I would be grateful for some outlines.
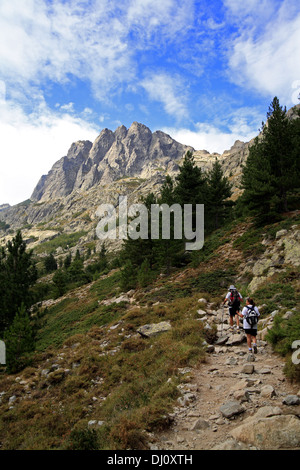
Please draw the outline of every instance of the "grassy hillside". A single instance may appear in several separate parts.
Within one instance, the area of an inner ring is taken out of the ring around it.
[[[35,352],[30,365],[19,374],[8,375],[0,371],[0,448],[8,449],[145,449],[153,431],[164,428],[170,424],[172,410],[179,395],[178,385],[186,380],[189,366],[200,367],[206,356],[207,345],[216,339],[216,330],[205,329],[197,311],[207,305],[202,299],[209,301],[211,308],[218,308],[229,285],[235,283],[244,296],[249,294],[249,284],[254,274],[243,270],[249,258],[256,261],[263,257],[266,248],[263,242],[267,235],[272,239],[279,230],[300,224],[296,214],[274,225],[260,229],[251,226],[251,220],[241,220],[217,231],[206,241],[204,249],[194,255],[190,265],[174,272],[168,277],[162,276],[145,288],[132,290],[119,301],[121,294],[119,269],[114,269],[90,283],[80,287],[35,312],[38,327]],[[298,372],[290,363],[291,340],[300,338],[299,309],[290,320],[283,318],[287,310],[299,307],[299,268],[285,265],[285,270],[275,273],[252,294],[258,306],[264,304],[262,318],[279,307],[280,313],[269,339],[280,354],[286,354],[290,365],[286,372],[296,380]],[[144,338],[137,331],[142,325],[169,321],[172,329],[150,338]]]

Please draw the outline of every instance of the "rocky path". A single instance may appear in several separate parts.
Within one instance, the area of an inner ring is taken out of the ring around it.
[[[218,346],[209,354],[205,363],[200,365],[198,369],[187,369],[180,371],[185,375],[186,383],[180,386],[182,394],[172,416],[174,422],[168,430],[157,435],[152,449],[171,450],[215,450],[300,449],[300,397],[299,386],[290,384],[285,378],[283,371],[284,363],[282,359],[273,353],[270,346],[265,341],[258,341],[259,348],[256,355],[249,355],[245,337],[242,333],[239,344]]]

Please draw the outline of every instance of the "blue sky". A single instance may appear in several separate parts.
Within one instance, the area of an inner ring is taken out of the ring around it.
[[[163,130],[180,142],[194,147],[220,153],[230,148],[237,139],[247,141],[254,137],[266,116],[268,107],[274,96],[278,96],[282,105],[289,107],[297,103],[300,90],[300,8],[299,0],[219,0],[215,1],[179,0],[32,0],[0,0],[0,125],[1,147],[0,202],[14,204],[29,198],[40,176],[47,173],[55,161],[66,154],[72,142],[85,139],[93,141],[104,127],[114,130],[123,123],[128,128],[133,121],[141,122],[153,130]]]

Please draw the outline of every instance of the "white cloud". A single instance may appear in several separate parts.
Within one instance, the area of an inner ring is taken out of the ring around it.
[[[210,123],[200,122],[194,123],[193,130],[183,127],[163,128],[162,130],[171,136],[177,141],[183,144],[191,146],[196,150],[208,150],[211,154],[215,152],[221,154],[226,150],[230,149],[234,144],[236,140],[248,142],[258,135],[262,120],[261,113],[257,108],[245,107],[243,108],[238,108],[232,111],[228,111],[225,119],[220,120],[217,114],[214,121]],[[218,109],[218,104],[215,103],[214,108]]]
[[[186,106],[185,89],[184,85],[179,77],[171,76],[164,72],[159,73],[151,73],[141,82],[141,86],[145,89],[151,99],[162,103],[167,114],[179,121],[188,116],[188,110]]]
[[[223,0],[224,5],[227,7],[230,13],[234,18],[239,20],[247,18],[253,20],[254,16],[257,24],[261,21],[266,19],[266,17],[270,17],[278,7],[278,0],[247,0],[247,2],[241,2],[241,0]]]
[[[136,47],[142,47],[152,45],[151,39],[156,40],[153,35],[159,32],[159,42],[164,41],[171,38],[175,40],[178,33],[191,27],[194,13],[194,0],[183,0],[179,2],[175,0],[131,0],[125,4],[127,28],[137,32],[143,44],[137,44]]]
[[[66,153],[72,142],[81,139],[93,140],[99,132],[90,122],[96,119],[94,111],[86,107],[81,115],[76,117],[76,103],[61,101],[54,106],[55,111],[50,111],[45,102],[44,91],[50,82],[67,85],[75,78],[90,84],[95,98],[108,101],[114,92],[121,92],[123,86],[137,86],[137,51],[162,45],[159,41],[177,38],[177,33],[186,29],[193,13],[193,0],[164,0],[125,0],[121,3],[116,0],[90,0],[86,2],[78,0],[27,0],[0,0],[0,122],[1,146],[0,201],[13,204],[29,197],[41,175],[47,173],[54,162]],[[171,114],[184,115],[185,109],[173,92],[170,80],[165,88],[170,100],[162,99],[166,110]],[[97,119],[101,124],[108,115],[101,110]],[[149,89],[149,95],[154,96],[149,83],[145,82]],[[156,93],[154,99],[162,100]]]
[[[229,63],[230,68],[229,75],[234,82],[244,87],[254,89],[270,97],[278,96],[281,101],[288,106],[293,104],[293,83],[300,78],[299,46],[300,42],[300,13],[299,4],[292,0],[281,1],[281,8],[274,11],[274,6],[266,9],[265,11],[269,21],[265,22],[263,29],[254,23],[245,28],[245,23],[241,24],[244,28],[240,28],[240,36],[235,39],[232,50],[230,50]],[[256,8],[260,9],[259,2],[254,0],[245,6],[249,16],[253,15]],[[243,14],[239,7],[240,3],[235,0],[227,0],[226,4],[230,4],[236,14]],[[255,12],[255,18],[260,17],[259,13]]]
[[[37,112],[29,116],[25,114],[22,108],[11,102],[2,100],[0,104],[1,163],[0,182],[0,203],[16,204],[30,197],[33,190],[42,174],[47,174],[53,164],[60,158],[66,154],[72,142],[79,140],[94,140],[99,132],[96,128],[82,118],[64,114],[51,112],[42,102]]]
[[[68,112],[74,112],[74,103],[72,102],[69,103],[61,106],[60,109],[65,111]]]
[[[17,0],[1,0],[0,7],[0,66],[4,81],[28,86],[29,82],[40,83],[47,79],[60,83],[68,82],[72,75],[91,83],[95,96],[100,99],[106,99],[108,90],[114,90],[123,83],[134,80],[136,72],[135,52],[143,48],[151,37],[148,46],[158,45],[162,37],[170,37],[187,27],[192,13],[193,0],[186,0],[178,4],[177,0],[127,0],[120,4],[115,0],[92,0],[86,5],[80,0],[64,1],[28,0],[24,2]]]
[[[261,124],[259,113],[254,110],[245,108],[247,109],[237,110],[228,117],[229,121],[227,125],[228,131],[221,130],[217,125],[198,122],[194,126],[195,130],[191,130],[186,128],[163,128],[162,130],[171,136],[177,141],[183,144],[191,146],[196,150],[208,150],[211,154],[215,152],[221,154],[226,150],[230,149],[234,144],[236,140],[248,142],[258,134],[258,124]]]

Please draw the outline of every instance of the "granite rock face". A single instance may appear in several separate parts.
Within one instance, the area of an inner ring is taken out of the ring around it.
[[[150,129],[142,124],[135,122],[127,130],[125,126],[121,126],[114,132],[104,128],[93,144],[88,141],[79,141],[72,144],[67,155],[54,164],[48,175],[43,175],[34,190],[30,200],[37,202],[42,202],[67,196],[74,191],[86,191],[97,184],[105,185],[124,177],[130,177],[149,178],[161,171],[171,173],[178,170],[178,163],[187,151],[192,148],[178,143],[165,133],[158,131],[152,133]]]

